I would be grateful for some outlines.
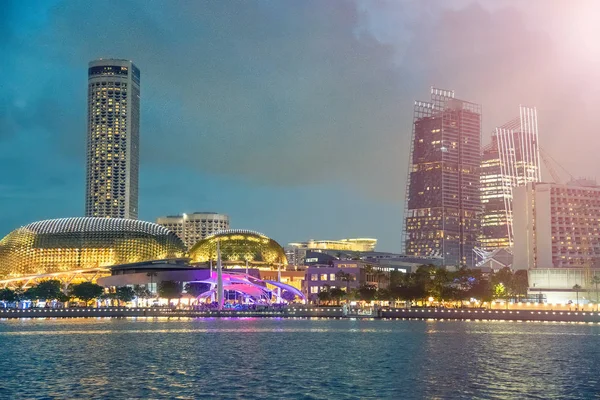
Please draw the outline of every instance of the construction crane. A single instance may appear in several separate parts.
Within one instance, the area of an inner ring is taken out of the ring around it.
[[[553,165],[553,163],[558,166],[568,175],[571,180],[575,180],[575,178],[560,164],[551,156],[540,146],[539,151],[540,149],[540,155],[548,171],[552,177],[553,181],[558,184],[562,184],[563,182]]]

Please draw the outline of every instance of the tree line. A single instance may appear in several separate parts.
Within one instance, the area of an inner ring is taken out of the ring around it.
[[[351,300],[371,302],[375,300],[386,301],[409,301],[425,304],[430,297],[441,303],[445,302],[460,303],[474,299],[483,302],[498,299],[518,299],[526,296],[528,287],[527,271],[513,271],[509,268],[504,268],[495,273],[486,276],[478,269],[459,268],[455,271],[451,271],[431,265],[421,265],[413,273],[405,273],[393,271],[388,274],[385,284],[375,285],[364,282],[357,288],[349,289],[349,283],[356,278],[351,274],[341,271],[336,274],[338,279],[345,282],[345,288],[332,288],[327,286],[317,294],[320,302],[330,303],[334,302],[338,304],[343,300]],[[379,276],[376,280],[382,282]]]

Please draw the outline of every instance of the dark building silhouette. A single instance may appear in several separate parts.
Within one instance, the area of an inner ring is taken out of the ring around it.
[[[442,258],[444,266],[464,265],[473,267],[477,261],[473,249],[477,246],[480,224],[481,205],[479,189],[480,185],[481,141],[481,105],[455,99],[453,91],[432,88],[430,102],[415,101],[407,194],[405,210],[404,242],[406,255]]]

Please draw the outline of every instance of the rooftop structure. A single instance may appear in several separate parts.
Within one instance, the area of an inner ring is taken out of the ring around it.
[[[313,250],[317,249],[328,250],[337,250],[361,252],[368,251],[374,251],[377,243],[377,239],[369,238],[348,238],[350,239],[328,240],[317,240],[311,239],[305,242],[301,242],[289,243],[289,246],[302,249],[309,249]]]
[[[58,276],[62,274],[69,274],[75,271],[96,271],[103,270],[112,265],[185,256],[186,248],[179,238],[165,228],[153,223],[129,219],[80,217],[58,219],[35,222],[14,230],[0,241],[0,280],[31,279],[41,276]]]
[[[480,224],[479,215],[481,211],[479,172],[481,159],[480,149],[481,137],[481,108],[478,104],[456,99],[453,91],[432,88],[430,102],[416,101],[414,107],[413,129],[410,150],[409,174],[407,182],[403,244],[407,255],[421,257],[440,257],[444,265],[451,266],[459,265],[474,266],[477,260],[472,250],[476,247]]]
[[[105,287],[114,287],[130,285],[142,285],[154,292],[161,281],[169,281],[180,282],[182,288],[188,283],[199,284],[203,291],[194,298],[202,302],[211,302],[215,300],[218,283],[218,272],[213,269],[205,269],[195,268],[175,260],[167,260],[168,262],[141,263],[111,267],[112,275],[100,278],[97,283]],[[231,304],[267,304],[287,302],[306,299],[303,293],[297,288],[277,280],[272,280],[259,277],[259,271],[253,269],[246,274],[239,271],[226,270],[222,272],[222,286],[225,293],[225,298],[231,300]]]

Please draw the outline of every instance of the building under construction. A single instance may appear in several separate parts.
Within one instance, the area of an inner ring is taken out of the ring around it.
[[[479,255],[483,257],[497,249],[506,248],[512,248],[514,242],[513,225],[513,188],[525,185],[530,182],[541,182],[541,174],[540,157],[538,137],[537,113],[535,108],[520,106],[519,111],[519,116],[494,130],[491,143],[483,148],[481,166],[481,199],[483,210],[481,221],[480,250]]]
[[[412,256],[442,258],[444,266],[464,265],[473,267],[477,261],[473,250],[476,246],[479,233],[481,208],[480,194],[481,130],[481,109],[480,105],[454,98],[454,91],[432,88],[430,102],[415,101],[405,213],[404,237],[405,253]]]

